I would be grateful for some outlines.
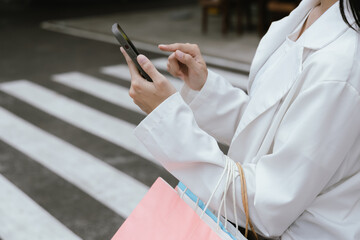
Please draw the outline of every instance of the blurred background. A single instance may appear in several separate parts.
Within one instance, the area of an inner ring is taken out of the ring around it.
[[[167,53],[160,52],[156,46],[161,43],[186,42],[198,44],[210,69],[221,74],[236,87],[246,89],[250,65],[258,44],[271,22],[287,15],[299,2],[294,0],[102,0],[0,0],[0,240],[30,239],[110,239],[142,198],[156,178],[160,176],[173,186],[177,184],[177,180],[163,169],[131,133],[145,116],[133,103],[128,94],[130,83],[130,75],[117,43],[110,30],[113,23],[118,22],[141,52],[150,58],[158,69],[179,89],[183,82],[170,76],[166,71]],[[219,144],[223,151],[227,152],[227,146]]]

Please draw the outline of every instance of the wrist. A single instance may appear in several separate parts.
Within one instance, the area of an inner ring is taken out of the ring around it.
[[[192,81],[188,82],[191,84],[187,84],[189,88],[195,91],[200,91],[203,87],[205,84],[208,77],[208,72],[206,68],[206,71],[201,75],[196,78]]]

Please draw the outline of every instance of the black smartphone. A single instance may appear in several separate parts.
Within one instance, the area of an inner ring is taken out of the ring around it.
[[[116,38],[120,44],[124,49],[132,60],[133,61],[142,77],[151,82],[152,82],[152,80],[148,75],[141,67],[138,63],[137,61],[137,57],[139,54],[139,52],[129,38],[122,29],[118,23],[114,23],[112,27],[112,31]]]

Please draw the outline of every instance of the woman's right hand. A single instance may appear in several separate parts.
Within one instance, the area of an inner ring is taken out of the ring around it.
[[[186,83],[188,87],[194,90],[200,91],[204,85],[206,81],[208,73],[206,64],[200,52],[199,48],[196,44],[192,44],[186,43],[187,44],[178,43],[166,45],[163,44],[159,45],[159,49],[163,51],[174,52],[168,57],[167,69],[170,74],[181,79]]]

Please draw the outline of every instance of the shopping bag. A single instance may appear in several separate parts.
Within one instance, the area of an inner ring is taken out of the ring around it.
[[[152,186],[145,196],[115,234],[111,240],[140,240],[144,239],[165,240],[185,240],[221,240],[221,237],[209,227],[191,207],[182,200],[175,190],[162,179],[158,178]]]
[[[224,240],[247,240],[234,226],[230,224],[225,227],[224,222],[228,221],[222,217],[218,218],[209,208],[205,210],[206,204],[201,200],[192,192],[181,182],[179,182],[176,189],[181,198],[199,215],[204,222]],[[205,213],[202,217],[201,215],[205,212]]]
[[[189,240],[201,240],[205,239],[210,240],[246,240],[247,230],[249,226],[257,238],[256,234],[250,220],[247,203],[246,183],[243,171],[241,165],[224,156],[225,166],[224,170],[214,190],[208,200],[205,204],[181,183],[178,186],[176,190],[166,183],[163,179],[159,178],[156,181],[142,200],[113,237],[112,240],[126,239],[127,240],[149,239],[164,240],[162,239],[180,240],[184,239]],[[234,183],[237,170],[240,174],[242,203],[244,207],[246,217],[245,236],[242,235],[238,230],[235,187]],[[220,189],[222,196],[220,204],[217,210],[217,217],[209,209],[209,205],[222,180],[226,176],[224,189]],[[233,208],[235,220],[235,228],[228,222],[227,218],[226,197],[231,185],[232,186]],[[224,212],[224,216],[220,215]]]
[[[225,165],[224,170],[209,199],[206,204],[206,205],[180,181],[176,189],[181,197],[188,205],[192,207],[197,214],[220,236],[224,239],[241,240],[246,240],[247,238],[249,226],[252,231],[256,239],[259,239],[252,224],[250,218],[248,204],[246,184],[245,175],[242,167],[240,163],[236,163],[224,154],[224,159]],[[246,220],[245,229],[245,236],[238,231],[237,214],[235,184],[236,172],[238,172],[240,177],[242,202],[245,213]],[[219,187],[220,183],[226,175],[225,186],[221,189],[222,197],[220,205],[217,209],[217,216],[208,208],[213,196]],[[227,213],[227,209],[225,205],[227,194],[228,196],[228,191],[231,191],[230,186],[232,186],[232,192],[233,212],[235,216],[235,228],[232,224],[228,224]],[[224,216],[220,215],[223,211]],[[206,217],[204,217],[204,212]]]

